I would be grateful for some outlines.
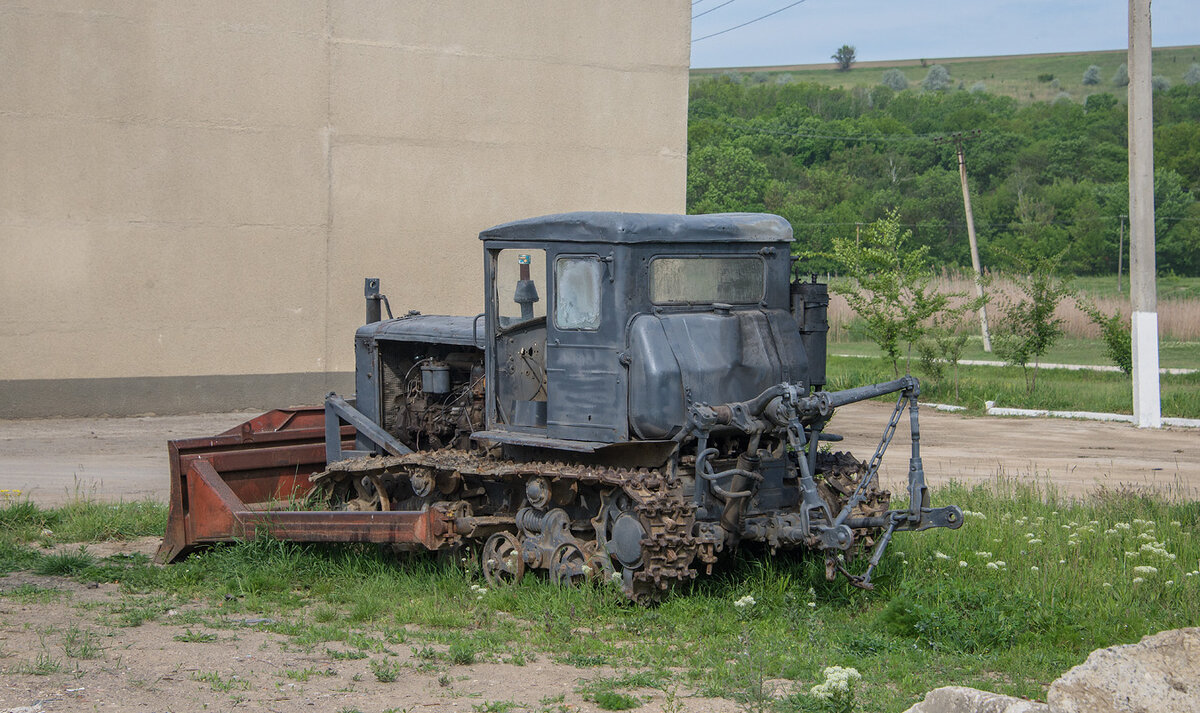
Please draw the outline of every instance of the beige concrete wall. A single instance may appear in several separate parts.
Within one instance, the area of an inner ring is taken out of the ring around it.
[[[494,223],[564,210],[684,211],[689,1],[588,3],[383,0],[312,0],[191,3],[141,0],[0,0],[0,415],[74,413],[69,395],[103,379],[111,392],[126,379],[148,393],[135,404],[109,410],[186,410],[178,394],[225,375],[252,390],[255,375],[296,376],[316,390],[353,368],[352,332],[362,318],[362,276],[378,276],[395,309],[464,314],[480,312],[481,256],[476,233]],[[66,403],[29,405],[44,393]]]

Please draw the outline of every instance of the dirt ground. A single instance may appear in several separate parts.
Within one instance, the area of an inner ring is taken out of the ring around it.
[[[288,646],[288,639],[234,618],[233,628],[218,630],[216,641],[177,641],[187,629],[172,618],[187,616],[187,606],[134,628],[114,624],[113,608],[130,605],[115,584],[89,588],[65,579],[18,573],[0,579],[0,679],[0,712],[123,710],[172,711],[214,710],[323,711],[486,711],[490,703],[513,701],[517,710],[556,712],[598,710],[578,694],[579,681],[613,673],[602,669],[574,669],[542,657],[523,666],[490,662],[418,672],[420,660],[406,644],[392,645],[387,659],[401,666],[396,682],[378,682],[367,659],[343,660],[333,654],[339,644],[305,651]],[[921,412],[921,453],[930,482],[988,483],[1000,476],[1049,484],[1068,495],[1082,495],[1099,488],[1150,488],[1172,498],[1196,499],[1200,493],[1200,431],[1183,429],[1141,430],[1122,424],[1044,419],[1014,419],[960,416],[924,408]],[[99,499],[167,499],[166,440],[217,433],[248,419],[249,413],[143,418],[0,421],[0,489],[18,489],[35,502],[50,505],[81,495]],[[846,437],[837,447],[869,458],[892,409],[886,404],[871,402],[841,408],[828,430]],[[697,698],[681,687],[674,702],[659,690],[636,691],[648,700],[639,710],[717,712],[740,710],[732,701]],[[885,486],[902,493],[908,468],[908,420],[904,417],[881,471]],[[129,550],[151,553],[158,541],[149,538],[125,545],[109,543],[89,548],[98,557]],[[62,590],[62,595],[12,594],[23,585]]]
[[[392,644],[366,658],[346,660],[334,654],[355,650],[335,641],[307,650],[289,644],[289,637],[267,632],[244,614],[227,617],[224,630],[182,625],[192,607],[180,606],[159,619],[136,626],[120,626],[113,611],[130,605],[114,583],[88,587],[66,579],[15,572],[0,581],[0,713],[48,713],[60,711],[141,711],[170,712],[259,710],[286,713],[305,711],[347,712],[504,710],[555,713],[598,711],[577,690],[581,681],[616,673],[606,668],[580,669],[552,662],[545,654],[520,666],[495,662],[431,666],[410,645]],[[681,688],[674,691],[674,706],[665,691],[653,689],[624,691],[645,701],[638,711],[692,711],[696,713],[730,713],[741,709],[732,701],[694,697]],[[397,675],[393,682],[378,681],[370,661],[390,662]],[[52,602],[44,595],[18,593],[31,587],[61,591]],[[156,538],[131,543],[127,550],[153,551]],[[183,641],[191,631],[215,639]]]

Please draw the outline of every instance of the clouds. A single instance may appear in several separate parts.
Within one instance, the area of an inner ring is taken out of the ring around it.
[[[1127,0],[974,0],[953,3],[905,0],[810,0],[755,24],[693,44],[692,67],[750,66],[830,62],[829,55],[841,44],[855,45],[859,61],[1119,49],[1127,46]],[[1154,45],[1159,46],[1200,44],[1200,15],[1192,0],[1153,0]],[[731,27],[786,6],[787,0],[739,0],[693,21],[692,37],[699,37]],[[721,4],[721,0],[700,0],[693,8],[693,15]]]

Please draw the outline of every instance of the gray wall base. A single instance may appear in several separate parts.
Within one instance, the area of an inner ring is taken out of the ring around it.
[[[350,372],[339,373],[304,373],[84,379],[0,380],[0,418],[80,417],[185,414],[257,409],[262,410],[287,406],[321,405],[326,393],[333,391],[348,397],[354,392],[354,375]]]

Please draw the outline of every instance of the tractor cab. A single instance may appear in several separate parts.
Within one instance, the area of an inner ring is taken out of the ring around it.
[[[781,381],[804,381],[807,363],[796,322],[789,310],[790,225],[776,215],[732,214],[693,216],[584,212],[545,216],[496,226],[480,234],[485,249],[487,429],[475,437],[506,444],[583,451],[634,441],[667,441],[686,423],[686,408],[692,401],[722,403],[748,398]]]

